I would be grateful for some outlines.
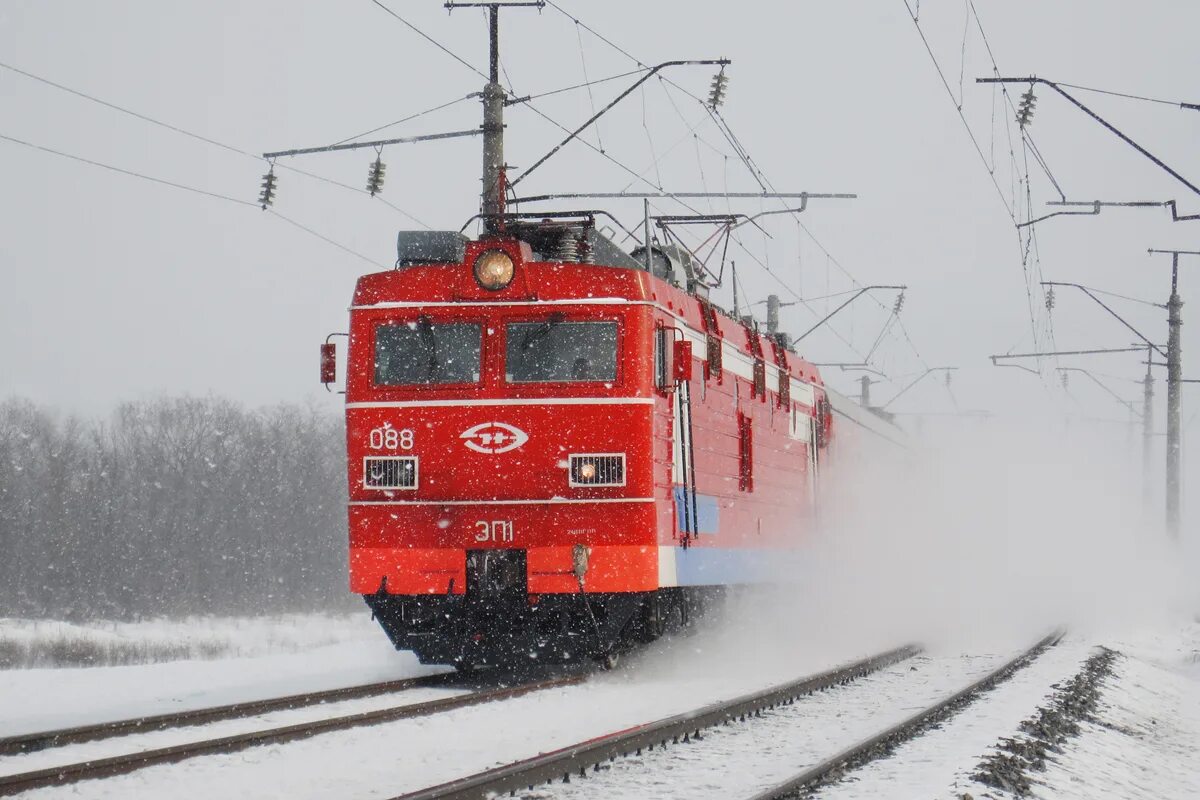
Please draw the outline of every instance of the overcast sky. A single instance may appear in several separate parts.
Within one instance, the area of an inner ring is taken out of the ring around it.
[[[1049,321],[1036,285],[1039,274],[1163,303],[1168,289],[1169,260],[1145,254],[1148,246],[1200,249],[1200,222],[1172,224],[1165,210],[1118,210],[1042,222],[1026,265],[1006,204],[1029,217],[1009,160],[1010,109],[975,79],[993,69],[974,16],[960,0],[923,0],[919,21],[951,89],[952,101],[903,2],[559,2],[563,8],[644,62],[722,57],[733,60],[724,119],[772,184],[781,191],[855,192],[860,199],[813,202],[802,218],[814,241],[788,216],[774,217],[733,253],[746,296],[821,297],[861,284],[907,284],[903,326],[893,326],[870,352],[890,314],[894,292],[859,300],[800,348],[813,361],[870,362],[892,380],[872,390],[884,402],[928,366],[958,366],[952,389],[961,408],[999,410],[1039,407],[1121,421],[1129,415],[1102,390],[1076,375],[1064,394],[1049,363],[1042,376],[990,366],[987,355],[1052,346],[1067,349],[1129,345],[1131,336],[1082,294],[1062,291]],[[255,404],[309,398],[338,407],[317,385],[317,345],[328,332],[346,330],[346,310],[357,275],[392,265],[397,228],[458,229],[478,208],[479,140],[465,139],[388,147],[385,202],[281,169],[276,211],[366,257],[362,260],[255,207],[183,191],[1,140],[0,335],[7,344],[0,396],[19,395],[81,413],[103,413],[121,400],[174,393],[217,393]],[[479,76],[370,2],[9,2],[0,7],[0,62],[249,153],[335,142],[479,90]],[[1200,4],[1178,0],[973,1],[1000,71],[1177,101],[1200,102]],[[252,203],[265,167],[261,160],[190,139],[0,67],[1,135]],[[757,185],[700,103],[654,79],[605,118],[586,139],[653,184],[675,191],[755,190]],[[1179,200],[1183,212],[1200,213],[1200,199],[1074,107],[1042,87],[1031,133],[1060,187],[1071,200]],[[535,94],[637,68],[634,62],[553,8],[505,11],[501,31],[505,72],[518,95]],[[1076,95],[1191,180],[1200,183],[1200,112],[1080,91]],[[572,144],[519,186],[522,192],[646,189],[650,186],[582,144]],[[486,31],[480,11],[447,13],[436,0],[388,0],[389,6],[470,64],[486,70]],[[517,174],[562,137],[561,131],[529,108],[508,110],[508,160]],[[572,128],[633,80],[632,76],[533,101],[538,111]],[[464,129],[479,125],[478,101],[468,100],[387,129],[380,136]],[[280,161],[361,188],[372,151]],[[1095,368],[1122,397],[1138,398],[1139,356],[1103,356],[1060,363]],[[951,411],[955,406],[940,379],[929,378],[891,407],[903,411]],[[1114,307],[1158,341],[1166,340],[1162,311],[1116,299]],[[795,333],[810,326],[838,298],[785,308],[784,327]],[[706,94],[712,67],[681,67],[664,74],[695,95]],[[1040,216],[1057,193],[1031,160],[1033,211]],[[1200,298],[1200,256],[1183,266],[1183,299]],[[1185,353],[1200,358],[1200,323],[1185,325]],[[858,374],[831,370],[827,380],[849,393]],[[625,221],[639,218],[640,203],[610,206]],[[959,102],[985,158],[981,160],[955,108]],[[1188,398],[1185,421],[1200,405]]]

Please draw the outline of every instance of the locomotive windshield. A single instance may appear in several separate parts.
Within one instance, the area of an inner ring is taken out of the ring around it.
[[[506,380],[510,383],[612,381],[616,379],[617,348],[617,322],[565,322],[557,317],[541,322],[511,323],[506,326],[507,355],[506,366]]]
[[[379,325],[376,329],[375,381],[376,385],[393,386],[431,384],[476,383],[480,378],[481,326],[477,323],[433,323],[424,318],[414,322]]]

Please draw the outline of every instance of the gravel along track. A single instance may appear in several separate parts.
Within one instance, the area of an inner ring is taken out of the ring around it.
[[[320,734],[433,714],[454,709],[512,698],[541,690],[581,683],[587,678],[586,672],[474,691],[433,690],[440,696],[394,705],[395,697],[374,697],[374,704],[387,699],[387,706],[331,717],[331,706],[309,705],[298,712],[314,718],[296,722],[296,711],[277,712],[277,718],[243,716],[196,728],[175,728],[150,734],[122,736],[4,758],[0,758],[0,795],[8,795],[33,789],[69,784],[128,773],[153,765],[174,763],[198,756],[235,752],[259,745],[275,744],[308,738]],[[162,745],[162,736],[193,733],[191,740]],[[227,733],[228,726],[237,724],[239,732]],[[452,685],[448,679],[433,682],[448,687]],[[278,725],[279,716],[289,720],[290,724]],[[338,710],[345,712],[346,702],[337,703]],[[195,740],[197,730],[209,738]],[[136,749],[149,741],[153,741],[149,749]],[[419,686],[424,686],[429,679],[417,679]]]
[[[1035,779],[1032,773],[1045,771],[1047,757],[1053,752],[1059,752],[1067,740],[1080,734],[1080,723],[1095,720],[1103,682],[1112,672],[1118,653],[1106,648],[1101,648],[1085,662],[1077,675],[1058,689],[1049,703],[1041,707],[1036,714],[1021,723],[1019,736],[1001,740],[992,754],[983,760],[971,778],[987,786],[1004,790],[1020,796],[1027,796],[1032,790]]]
[[[815,796],[821,800],[860,800],[867,797],[940,798],[959,800],[966,793],[978,798],[989,788],[978,784],[970,777],[977,770],[981,757],[992,749],[997,741],[1014,733],[1025,719],[1077,673],[1092,652],[1091,642],[1080,636],[1067,636],[1057,645],[1044,651],[1038,658],[958,712],[918,737],[899,745],[888,758],[878,759],[856,770],[845,780],[823,787]]]

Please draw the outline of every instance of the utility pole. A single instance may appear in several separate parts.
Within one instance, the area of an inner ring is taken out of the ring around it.
[[[485,229],[494,233],[503,227],[502,216],[505,211],[505,201],[507,189],[506,168],[504,156],[504,108],[509,98],[500,83],[499,56],[499,12],[502,7],[512,8],[529,7],[540,9],[544,7],[544,0],[510,0],[506,2],[462,2],[458,0],[448,0],[443,6],[449,11],[462,8],[487,8],[489,29],[489,68],[488,81],[480,94],[483,110],[482,182],[481,205]]]
[[[483,106],[483,124],[480,128],[364,142],[355,142],[264,153],[263,157],[271,163],[271,170],[264,178],[263,193],[260,199],[264,209],[271,204],[275,194],[274,162],[277,158],[338,151],[374,148],[379,154],[369,173],[368,188],[373,196],[382,188],[383,165],[380,159],[384,146],[483,135],[481,207],[486,232],[493,233],[501,229],[508,186],[504,156],[504,107],[510,100],[500,83],[499,66],[499,12],[501,8],[544,8],[546,0],[511,0],[491,2],[464,2],[460,0],[450,0],[443,5],[449,11],[465,8],[485,8],[488,14],[490,59],[488,81],[480,95]]]
[[[1171,292],[1168,302],[1167,384],[1166,511],[1168,533],[1174,539],[1179,539],[1181,511],[1181,422],[1180,418],[1182,394],[1181,311],[1183,303],[1178,294],[1178,268],[1180,255],[1200,255],[1199,251],[1161,250],[1149,249],[1149,253],[1172,254]]]
[[[495,216],[503,213],[505,189],[502,185],[504,164],[504,105],[506,94],[499,81],[499,6],[494,4],[488,7],[490,56],[489,61],[489,81],[485,86],[481,95],[483,107],[482,187],[481,210],[485,217],[485,223],[491,230],[499,220]]]
[[[1181,346],[1180,329],[1182,324],[1181,313],[1182,302],[1177,292],[1178,266],[1179,253],[1173,253],[1171,292],[1168,303],[1167,418],[1167,524],[1170,535],[1175,539],[1179,538],[1181,496],[1180,491],[1181,377]]]
[[[1151,491],[1150,468],[1152,457],[1154,379],[1152,374],[1153,358],[1153,348],[1147,346],[1147,365],[1146,374],[1143,380],[1143,491],[1144,505],[1148,507],[1151,500]]]

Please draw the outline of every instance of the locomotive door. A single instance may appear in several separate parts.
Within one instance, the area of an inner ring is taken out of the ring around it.
[[[676,385],[672,435],[673,443],[673,464],[672,468],[673,482],[681,496],[675,507],[679,510],[678,530],[681,534],[681,543],[685,548],[698,531],[698,513],[695,480],[695,459],[693,433],[692,404],[689,380],[677,380]]]
[[[823,461],[819,445],[821,434],[819,427],[819,420],[798,403],[791,403],[789,436],[801,444],[803,448],[802,486],[804,499],[810,520],[815,522],[817,513],[820,473]]]
[[[820,423],[816,417],[808,417],[807,422],[809,429],[807,484],[810,512],[813,523],[817,522],[819,515],[819,488],[821,459],[818,444],[820,433],[818,429]]]

